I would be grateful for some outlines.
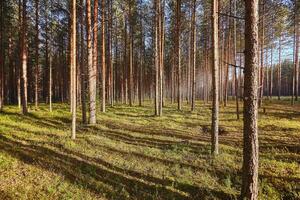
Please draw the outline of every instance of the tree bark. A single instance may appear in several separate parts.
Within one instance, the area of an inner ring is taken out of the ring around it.
[[[71,66],[71,86],[72,84],[71,91],[71,96],[72,104],[71,102],[72,110],[71,108],[72,114],[72,133],[71,138],[74,139],[76,138],[76,102],[77,104],[76,97],[76,0],[72,0],[71,11],[71,45],[70,52],[71,58],[70,56]]]
[[[238,120],[240,119],[239,112],[239,92],[238,75],[238,68],[236,67],[234,68],[235,86],[235,91],[236,99],[235,97],[236,103],[236,115]],[[233,22],[233,29],[234,35],[233,33],[234,38],[233,41],[234,39],[233,49],[234,65],[237,66],[237,35],[236,31],[237,27],[236,23],[236,19],[234,17]],[[233,15],[236,16],[236,6],[237,0],[234,0],[234,11]]]
[[[105,0],[102,0],[102,19],[101,32],[102,46],[101,44],[102,52],[102,103],[101,108],[102,106],[102,112],[106,112],[106,57],[106,44],[105,39],[106,41],[105,34],[105,17],[106,17],[105,13],[105,9],[106,5]]]
[[[278,75],[277,79],[278,83],[277,90],[278,88],[278,100],[282,99],[281,98],[281,61],[282,63],[281,58],[281,37],[280,35],[279,42],[279,48],[278,52],[279,50],[278,60],[279,58],[278,63]]]
[[[259,92],[259,99],[258,106],[261,107],[262,105],[263,98],[264,94],[264,47],[265,27],[264,23],[265,13],[265,4],[264,0],[262,0],[262,9],[261,13],[262,17],[261,22],[262,25],[261,26],[262,31],[261,40],[261,55],[260,60],[261,58],[260,75]]]
[[[181,110],[182,108],[182,103],[181,84],[181,54],[180,50],[181,38],[181,0],[177,0],[176,7],[176,27],[175,46],[176,56],[177,74],[177,96],[178,106],[178,110]]]
[[[192,67],[192,97],[191,110],[194,111],[195,109],[196,91],[196,0],[193,0],[193,5],[192,22],[191,29],[192,35],[192,39],[191,43],[192,47],[191,50],[192,50],[191,54],[191,58],[192,62],[191,61]]]
[[[87,0],[86,3],[86,17],[87,45],[87,59],[88,65],[89,85],[89,109],[90,113],[89,118],[89,123],[92,124],[96,124],[96,70],[97,70],[93,64],[93,56],[92,41],[91,36],[92,32],[91,23],[91,0]],[[96,56],[98,55],[93,55]]]
[[[35,42],[35,76],[35,107],[37,110],[38,106],[39,94],[38,88],[39,82],[39,0],[36,0],[35,3],[36,15],[35,22],[36,33]]]
[[[21,98],[22,110],[22,114],[26,114],[28,113],[27,102],[27,43],[26,39],[27,31],[27,0],[23,0],[22,19],[22,24],[21,43],[21,64],[22,68],[21,69],[21,78],[20,82],[21,86]]]
[[[83,21],[84,23],[83,8],[83,0],[80,0],[80,50],[81,48],[80,55],[80,60],[81,84],[81,97],[82,115],[82,123],[85,124],[87,123],[86,102],[86,68],[84,64],[84,35],[83,30],[84,32],[84,28]]]
[[[242,187],[241,195],[241,199],[256,200],[258,195],[258,127],[257,123],[258,115],[258,106],[257,102],[258,90],[258,53],[257,55],[258,47],[258,0],[245,0],[245,9],[246,7],[245,22],[245,75],[244,98],[244,131],[243,162]]]
[[[219,74],[218,70],[219,66],[219,51],[218,30],[218,0],[213,0],[212,9],[212,60],[212,64],[213,68],[212,73],[213,95],[212,113],[212,117],[211,138],[212,146],[211,151],[212,155],[217,155],[219,151],[218,133],[219,119],[219,96],[218,92],[219,92],[218,88],[219,82]]]

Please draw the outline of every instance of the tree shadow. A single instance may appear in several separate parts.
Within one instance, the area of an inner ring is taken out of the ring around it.
[[[24,142],[10,139],[0,134],[0,143],[1,151],[5,152],[27,164],[33,165],[46,170],[53,171],[62,176],[71,183],[79,185],[87,189],[96,194],[103,195],[111,199],[124,199],[129,198],[121,192],[125,190],[130,195],[130,199],[200,199],[206,196],[212,196],[221,199],[230,199],[234,197],[221,191],[216,191],[198,187],[190,184],[180,183],[164,178],[163,179],[147,175],[134,171],[120,168],[99,158],[90,157],[80,153],[61,147],[58,151],[38,145],[28,144],[24,144]],[[186,192],[189,196],[185,195]]]

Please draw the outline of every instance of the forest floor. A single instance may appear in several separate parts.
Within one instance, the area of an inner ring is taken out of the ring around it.
[[[221,106],[220,115],[220,155],[212,160],[210,156],[210,107],[202,102],[197,102],[197,111],[191,113],[188,105],[184,105],[183,111],[176,111],[176,104],[168,105],[164,108],[162,117],[153,117],[153,106],[147,103],[144,107],[117,105],[113,108],[109,108],[105,114],[98,113],[98,126],[88,126],[78,125],[77,139],[73,142],[70,138],[70,116],[68,104],[55,104],[53,113],[49,113],[47,105],[41,105],[38,111],[31,108],[30,114],[23,116],[19,114],[19,109],[14,106],[7,106],[0,115],[0,199],[164,199],[234,199],[238,197],[241,183],[242,145],[242,120],[236,120],[234,101],[225,108]],[[274,101],[263,104],[267,111],[260,110],[259,121],[260,165],[259,171],[260,199],[300,199],[300,104],[291,107],[289,101]],[[80,122],[80,113],[77,118]]]

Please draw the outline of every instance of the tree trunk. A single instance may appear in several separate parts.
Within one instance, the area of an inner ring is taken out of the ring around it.
[[[90,113],[89,118],[89,123],[92,124],[96,124],[96,69],[94,65],[93,64],[93,56],[92,41],[91,36],[92,32],[91,23],[91,0],[87,0],[86,3],[86,21],[87,41],[87,59],[88,65],[89,85],[89,109]],[[93,55],[96,56],[98,55]]]
[[[134,91],[133,84],[133,21],[131,0],[129,3],[129,105],[132,106],[133,104],[133,89]]]
[[[71,66],[71,94],[72,104],[71,102],[72,108],[72,133],[71,138],[74,139],[76,138],[76,93],[76,0],[72,0],[71,13],[71,47],[70,52],[71,58],[70,56]]]
[[[52,86],[53,82],[52,77],[52,56],[50,51],[49,64],[49,111],[52,112]]]
[[[236,115],[238,120],[240,119],[239,112],[239,92],[238,75],[238,71],[237,73],[238,68],[236,67],[234,68],[235,86],[235,91],[236,99],[235,97],[236,103]],[[233,32],[234,40],[233,49],[234,65],[237,66],[237,37],[236,28],[237,30],[236,20],[237,19],[233,18]],[[236,16],[236,9],[237,0],[234,0],[234,14],[232,15]]]
[[[191,31],[192,33],[192,39],[191,43],[192,47],[191,50],[192,50],[191,54],[192,74],[192,99],[191,110],[194,111],[195,109],[196,91],[196,0],[193,0],[193,7]]]
[[[298,3],[297,0],[295,2],[295,56],[294,60],[295,80],[295,101],[298,101],[298,97],[299,83],[299,42],[300,38],[299,29],[299,10],[298,6],[299,2]]]
[[[242,184],[241,199],[256,200],[258,195],[258,127],[257,123],[258,115],[257,108],[258,110],[257,100],[258,82],[258,53],[257,55],[258,47],[258,22],[259,18],[258,13],[258,0],[245,0],[245,9],[246,7],[245,22],[245,75],[244,98],[244,135],[243,158],[243,167]]]
[[[260,75],[259,92],[259,99],[258,106],[261,107],[262,105],[263,98],[264,94],[264,41],[265,33],[264,29],[265,27],[264,23],[265,13],[265,5],[264,0],[262,0],[262,7],[261,16],[262,14],[261,25],[262,32],[261,39],[261,55],[260,60],[261,58]]]
[[[81,84],[81,97],[82,115],[82,123],[85,124],[87,123],[86,102],[86,68],[84,62],[84,35],[83,30],[84,32],[84,28],[83,21],[84,23],[83,8],[83,0],[80,0],[80,50],[81,48],[80,55],[80,60]]]
[[[27,102],[27,43],[26,39],[27,31],[27,10],[26,3],[27,5],[27,0],[23,0],[22,19],[22,24],[21,43],[21,64],[22,68],[21,69],[21,78],[20,82],[21,86],[21,98],[22,110],[22,114],[26,114],[28,113]]]
[[[155,115],[158,116],[159,114],[159,20],[160,16],[159,9],[160,0],[155,0],[155,37],[154,41],[155,53]]]
[[[279,58],[278,63],[278,75],[277,79],[278,83],[277,90],[278,88],[278,100],[282,99],[281,98],[281,37],[280,35],[279,42],[279,48],[278,52],[279,50],[278,60]]]
[[[39,0],[36,0],[35,3],[35,9],[36,13],[35,24],[36,31],[35,44],[35,107],[37,110],[38,106],[38,100],[39,98],[38,93],[39,75]]]
[[[178,106],[178,110],[181,110],[182,106],[182,102],[181,85],[181,54],[180,50],[181,38],[181,0],[177,0],[176,9],[176,27],[175,46],[176,56],[177,74],[177,96]]]
[[[212,155],[217,155],[218,153],[219,148],[218,139],[219,111],[219,96],[218,92],[219,92],[218,88],[219,82],[219,74],[218,70],[219,66],[219,51],[218,30],[218,0],[213,0],[212,9],[212,63],[213,69],[212,73],[213,95],[212,115],[212,119],[211,138],[212,146],[211,151]]]
[[[101,32],[102,46],[101,44],[102,50],[102,103],[101,108],[102,106],[102,112],[106,112],[106,57],[106,46],[105,39],[106,41],[105,34],[105,9],[106,5],[105,0],[102,0],[102,19]],[[95,54],[94,56],[96,56]]]

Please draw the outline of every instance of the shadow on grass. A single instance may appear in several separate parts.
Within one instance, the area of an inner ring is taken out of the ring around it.
[[[207,196],[216,197],[220,199],[231,199],[231,196],[223,192],[210,190],[206,188],[201,188],[191,185],[183,183],[175,183],[170,180],[157,178],[134,171],[120,168],[99,158],[95,158],[63,148],[58,151],[37,145],[29,144],[24,144],[22,141],[12,140],[0,134],[0,144],[1,150],[22,161],[25,163],[39,167],[45,170],[53,171],[58,174],[61,174],[67,180],[72,183],[87,189],[96,194],[107,196],[110,199],[167,199],[198,199]],[[190,196],[185,196],[186,192]],[[176,189],[171,188],[175,185]]]

